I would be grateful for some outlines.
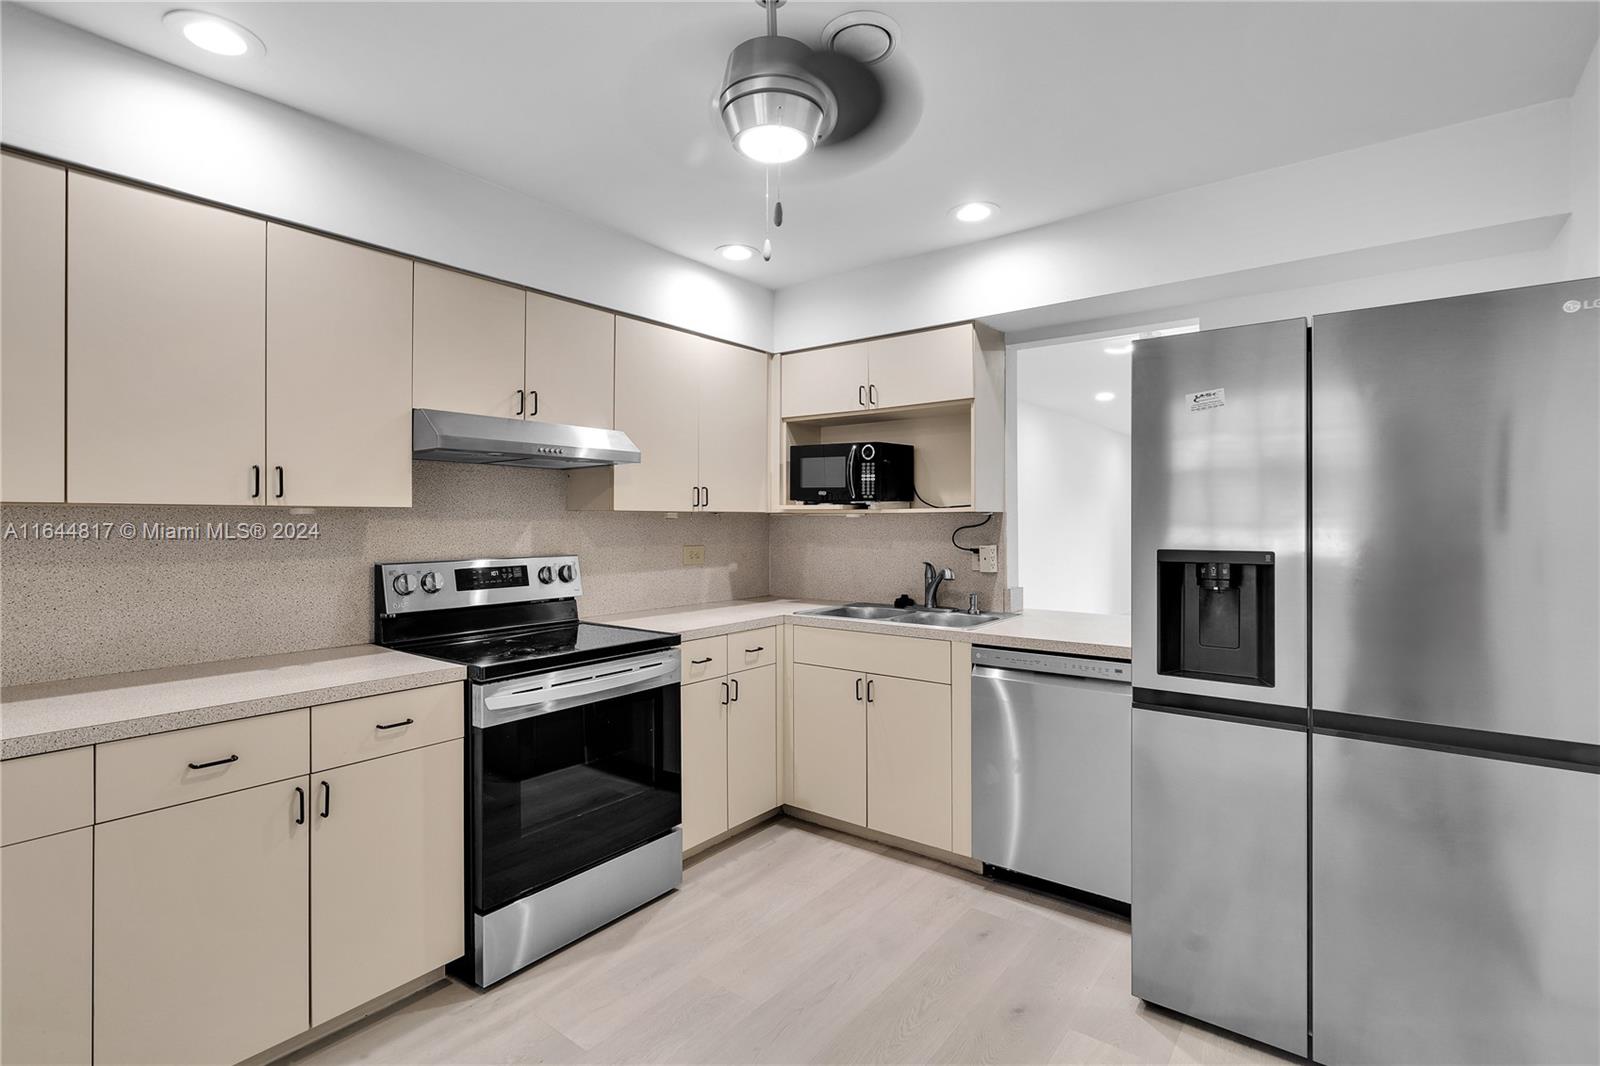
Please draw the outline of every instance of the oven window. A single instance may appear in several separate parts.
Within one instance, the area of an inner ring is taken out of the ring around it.
[[[814,489],[842,488],[846,487],[847,470],[847,459],[843,456],[824,456],[822,457],[803,457],[800,461],[801,488]]]
[[[681,822],[679,714],[679,687],[675,684],[472,731],[477,788],[474,795],[472,872],[474,904],[480,913],[488,913],[514,900],[665,834]]]

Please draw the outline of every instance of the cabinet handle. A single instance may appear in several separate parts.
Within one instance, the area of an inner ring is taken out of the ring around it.
[[[275,467],[277,482],[276,498],[283,498],[285,494],[285,488],[284,469],[281,465]]]
[[[232,754],[226,757],[206,762],[199,763],[191,762],[187,763],[189,770],[200,770],[233,763],[239,760],[238,754]]]
[[[331,806],[331,785],[324,779],[321,783],[323,793],[322,808],[319,816],[325,819],[329,817]]]
[[[516,414],[520,416],[525,414],[525,392],[521,389],[516,390],[517,404]]]
[[[868,389],[868,396],[869,406],[875,406],[879,403],[876,394],[876,388],[875,384],[869,384]]]
[[[709,487],[701,486],[701,507],[705,508],[709,507]]]
[[[746,654],[755,654],[764,651],[764,646],[755,646],[757,647],[744,649]]]
[[[867,406],[866,393],[866,385],[858,385],[858,405],[863,407]]]
[[[305,791],[302,787],[296,786],[294,790],[297,796],[298,808],[297,816],[295,820],[295,824],[300,825],[304,825],[306,821],[306,796]]]
[[[695,509],[699,507],[699,486],[692,486],[692,501],[691,509]]]
[[[252,473],[252,490],[250,495],[252,499],[259,498],[262,490],[261,479],[262,470],[260,465],[252,465],[251,469]]]
[[[739,683],[737,678],[731,678],[730,681],[732,685],[732,701],[736,703],[739,699]]]
[[[537,416],[539,409],[539,395],[537,390],[530,390],[528,392],[531,402],[531,409],[529,412],[528,417],[532,418]]]
[[[691,659],[691,665],[701,665],[713,661],[713,657],[701,658]]]
[[[870,703],[874,702],[874,691],[873,687],[874,683],[874,679],[868,678],[866,684],[866,702],[870,704]]]
[[[723,697],[721,703],[723,706],[727,706],[730,701],[730,691],[728,681],[722,682]]]
[[[414,719],[409,717],[401,721],[387,724],[377,724],[375,729],[382,730],[388,730],[402,727],[414,724]]]
[[[859,676],[855,682],[855,686],[856,692],[855,697],[858,702],[863,700],[862,689],[863,679]]]

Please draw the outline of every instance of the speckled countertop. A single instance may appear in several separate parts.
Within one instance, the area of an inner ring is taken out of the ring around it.
[[[799,613],[835,604],[793,599],[753,599],[587,619],[678,633],[686,640],[740,631],[761,626],[786,623],[865,632],[892,632],[899,635],[1125,660],[1131,660],[1131,628],[1129,616],[1113,616],[1045,610],[1027,610],[1016,616],[968,629],[950,629],[885,622],[821,617]]]
[[[247,717],[464,679],[467,671],[461,666],[369,645],[354,646],[17,686],[0,690],[0,760]]]

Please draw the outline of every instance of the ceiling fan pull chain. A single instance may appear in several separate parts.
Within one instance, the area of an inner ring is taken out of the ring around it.
[[[770,237],[771,223],[771,167],[764,169],[765,178],[764,229],[764,237],[761,250],[763,261],[770,261],[772,257],[772,243]]]
[[[774,228],[781,228],[783,221],[783,207],[781,199],[781,182],[782,168],[780,164],[777,168],[777,194],[775,203],[773,209],[773,224]]]

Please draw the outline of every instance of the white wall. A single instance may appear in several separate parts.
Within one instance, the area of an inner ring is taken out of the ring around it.
[[[568,212],[272,101],[201,77],[7,3],[0,12],[0,138],[5,144],[521,284],[764,349],[771,347],[771,291],[703,266]]]
[[[1017,409],[1017,486],[1013,520],[1017,533],[1017,575],[1026,607],[1106,614],[1131,613],[1131,437],[1046,406],[1019,402]]]
[[[1569,168],[1571,180],[1571,215],[1557,245],[1566,279],[1574,279],[1600,276],[1600,43],[1591,55],[1572,99]]]
[[[1569,153],[1574,106],[1564,99],[1113,208],[988,241],[879,265],[783,289],[775,302],[775,345],[783,351],[969,318],[991,319],[1005,313],[1286,265],[1368,253],[1368,273],[1383,272],[1385,260],[1373,249],[1397,249],[1389,264],[1415,265],[1420,252],[1469,258],[1526,250],[1530,226],[1548,243],[1572,207]]]

